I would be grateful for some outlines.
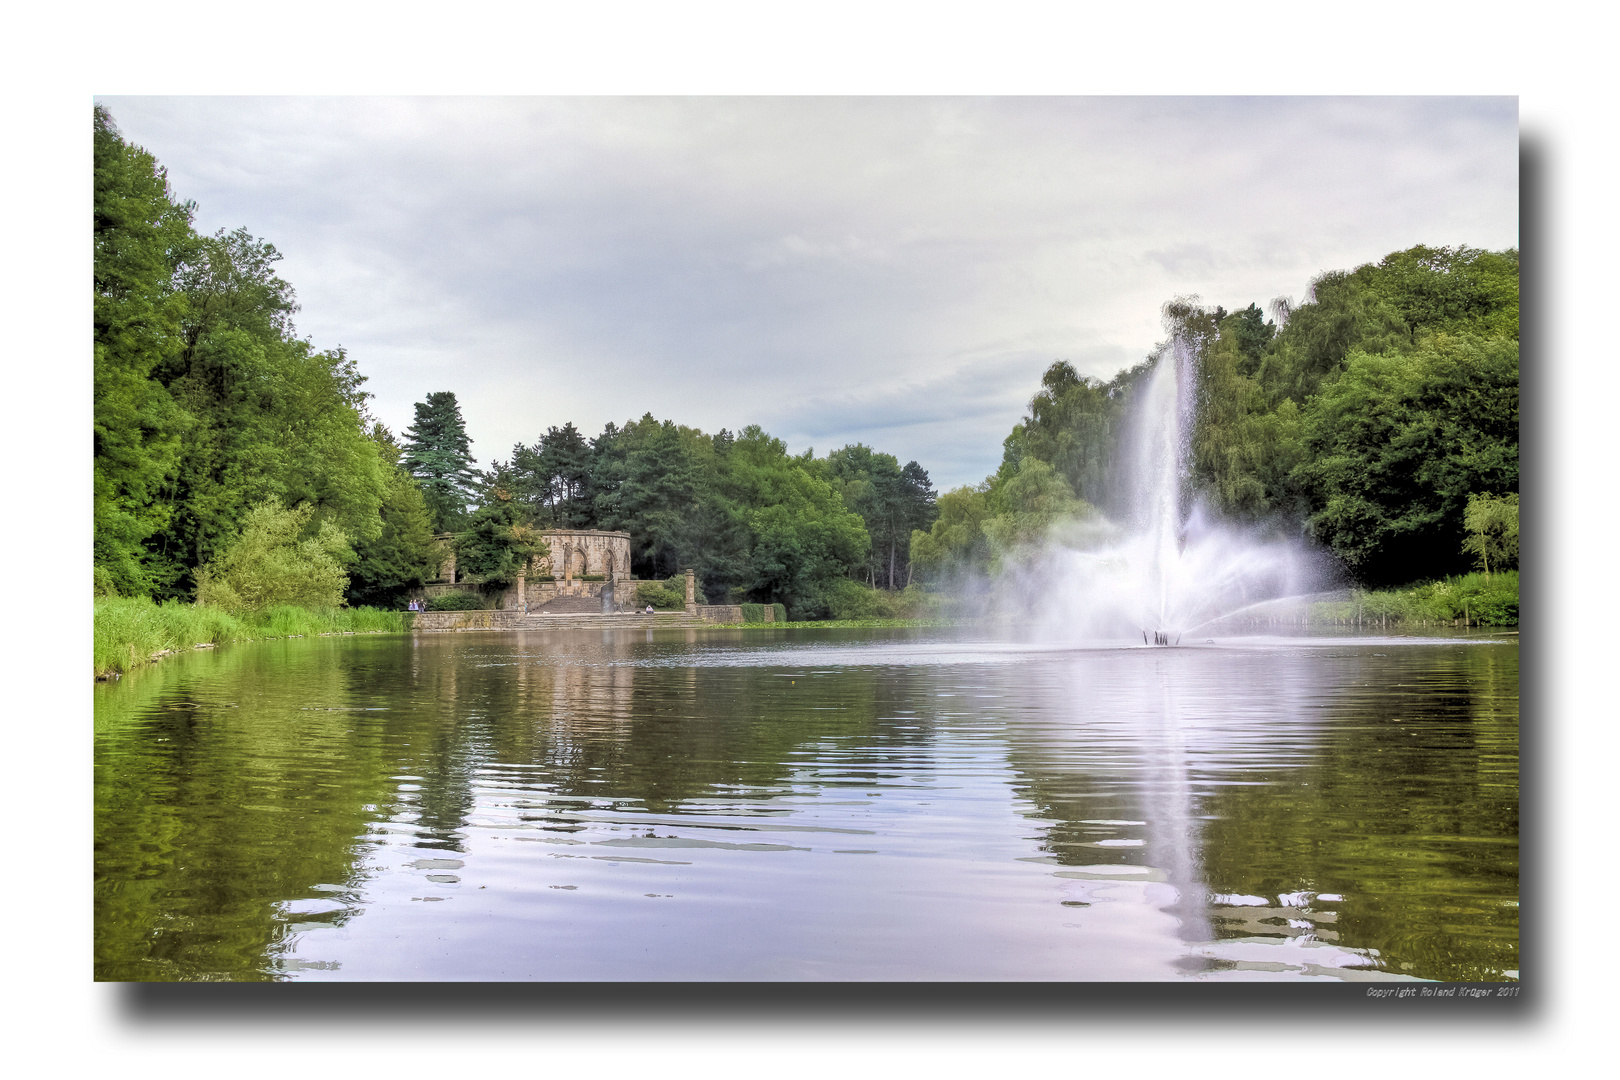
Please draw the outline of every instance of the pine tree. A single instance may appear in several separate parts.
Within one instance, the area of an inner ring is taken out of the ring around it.
[[[415,424],[404,432],[405,442],[401,466],[418,480],[437,531],[458,531],[465,523],[468,503],[472,500],[475,486],[474,463],[460,410],[454,392],[430,393],[425,402],[415,403]]]

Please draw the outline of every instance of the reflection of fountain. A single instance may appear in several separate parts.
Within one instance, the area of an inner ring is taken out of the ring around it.
[[[1190,440],[1195,410],[1197,344],[1178,334],[1165,346],[1152,373],[1140,390],[1124,435],[1125,522],[1121,525],[1095,520],[1072,531],[1052,553],[1046,590],[1056,603],[1064,631],[1073,632],[1077,618],[1084,636],[1137,638],[1154,645],[1177,645],[1182,635],[1246,609],[1316,590],[1317,564],[1299,542],[1271,539],[1217,520],[1187,497]]]

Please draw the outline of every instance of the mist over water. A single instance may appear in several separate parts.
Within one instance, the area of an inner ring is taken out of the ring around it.
[[[1188,632],[1215,633],[1223,621],[1240,615],[1277,614],[1296,602],[1333,585],[1330,560],[1300,541],[1266,536],[1262,529],[1224,521],[1190,493],[1190,440],[1196,417],[1195,384],[1196,344],[1177,334],[1166,344],[1132,408],[1122,437],[1116,521],[1102,516],[1053,528],[1044,548],[1018,553],[1003,570],[996,607],[1047,638],[1133,640],[1145,644],[1177,644]]]

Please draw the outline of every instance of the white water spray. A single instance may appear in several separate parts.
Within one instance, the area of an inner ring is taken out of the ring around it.
[[[1260,531],[1219,521],[1188,496],[1190,441],[1195,415],[1196,345],[1176,335],[1164,349],[1134,403],[1121,450],[1127,497],[1123,523],[1094,519],[1054,534],[1050,547],[1012,571],[1018,603],[1049,636],[1130,639],[1157,645],[1176,645],[1187,633],[1210,630],[1218,622],[1324,588],[1322,562],[1297,541],[1265,537]]]

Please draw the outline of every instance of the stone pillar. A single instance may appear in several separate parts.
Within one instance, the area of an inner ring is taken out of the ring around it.
[[[695,574],[694,569],[688,567],[685,571],[685,609],[688,614],[696,614],[695,585]]]
[[[519,571],[516,578],[515,593],[515,607],[519,610],[523,610],[526,605],[526,566],[525,569]]]

